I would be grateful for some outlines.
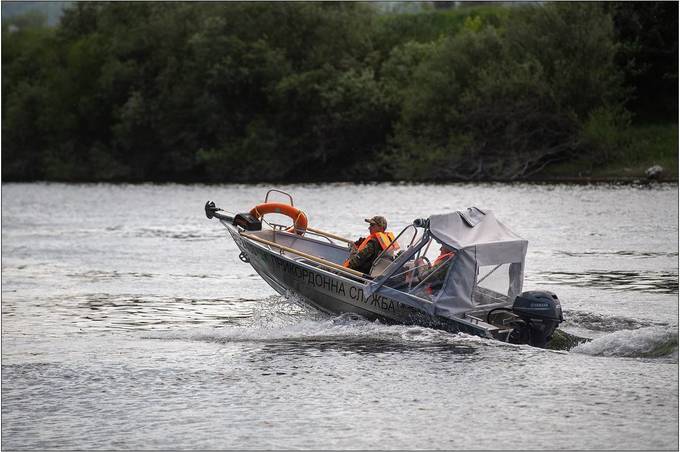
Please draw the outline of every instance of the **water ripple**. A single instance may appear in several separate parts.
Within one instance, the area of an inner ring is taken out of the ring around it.
[[[567,324],[571,324],[595,331],[608,332],[612,332],[622,330],[633,330],[646,327],[657,326],[666,326],[669,324],[662,322],[655,322],[619,316],[611,316],[590,312],[565,310],[564,314]]]
[[[126,231],[123,235],[124,237],[147,238],[165,238],[192,241],[213,241],[220,238],[222,236],[220,233],[213,230],[208,231],[201,229],[183,229],[175,227],[170,228],[140,228],[130,231]]]
[[[564,284],[579,287],[588,287],[622,291],[636,291],[653,293],[678,294],[678,276],[677,272],[657,271],[599,271],[573,272],[561,271],[559,272],[539,272],[529,276],[535,281],[540,281],[545,284]]]
[[[631,250],[609,251],[603,251],[597,250],[577,252],[556,250],[554,254],[560,255],[564,255],[572,257],[599,256],[628,256],[636,258],[645,258],[668,257],[678,257],[678,252],[664,252],[642,251]]]
[[[71,297],[67,299],[57,297],[46,302],[61,317],[60,322],[69,322],[85,331],[142,330],[175,329],[197,324],[211,326],[235,323],[252,318],[253,309],[259,300],[241,297],[225,298],[198,298],[157,296],[132,294],[91,293]]]

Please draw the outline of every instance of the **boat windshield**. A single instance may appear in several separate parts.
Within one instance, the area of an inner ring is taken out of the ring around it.
[[[484,212],[478,209],[481,213],[474,218],[478,221],[468,221],[469,217],[460,212],[431,216],[424,228],[414,228],[416,237],[410,246],[398,251],[393,262],[377,276],[375,285],[400,291],[406,297],[416,297],[429,301],[437,312],[456,315],[482,308],[487,309],[508,305],[522,291],[524,259],[526,255],[527,241],[518,236],[497,220],[491,211]]]
[[[406,251],[419,244],[422,240],[424,232],[422,228],[417,228],[412,225],[410,225],[405,228],[396,236],[394,241],[391,246],[382,251],[380,255],[374,260],[370,275],[376,277],[384,273],[395,262],[396,258]]]
[[[456,257],[456,251],[430,236],[423,240],[422,232],[418,232],[421,240],[414,241],[414,246],[418,247],[417,251],[396,271],[390,276],[384,284],[389,287],[425,299],[433,300],[442,288],[448,272]]]

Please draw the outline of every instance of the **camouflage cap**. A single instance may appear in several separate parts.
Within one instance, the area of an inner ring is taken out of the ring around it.
[[[376,225],[383,228],[383,229],[387,228],[387,222],[385,218],[381,216],[375,216],[369,219],[365,219],[365,221],[369,223],[369,224]]]

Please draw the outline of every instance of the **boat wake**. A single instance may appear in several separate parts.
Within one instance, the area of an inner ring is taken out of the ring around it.
[[[198,341],[224,344],[231,343],[291,344],[313,346],[321,344],[369,349],[374,351],[395,350],[407,348],[428,349],[462,349],[473,350],[482,347],[525,348],[525,347],[487,339],[462,333],[455,334],[443,330],[414,325],[394,325],[368,320],[356,314],[347,313],[335,316],[325,314],[309,306],[295,295],[271,296],[258,303],[250,316],[239,319],[239,323],[217,328],[204,328],[176,331],[159,331],[145,337],[149,339]],[[665,357],[677,360],[678,348],[678,335],[677,326],[640,321],[621,317],[607,317],[592,313],[572,312],[568,316],[576,328],[606,333],[588,342],[569,346],[571,352],[597,356],[655,358]]]
[[[205,328],[177,331],[160,331],[144,337],[150,339],[203,341],[219,343],[245,342],[266,343],[306,343],[312,346],[321,342],[341,345],[354,346],[361,344],[370,348],[372,344],[375,349],[397,348],[477,348],[481,346],[494,346],[517,347],[511,344],[493,341],[462,333],[454,334],[441,330],[412,325],[392,325],[366,319],[356,314],[346,313],[335,316],[325,314],[307,305],[295,296],[271,296],[264,300],[255,308],[251,317],[242,320],[236,325],[231,325],[220,328]]]
[[[595,339],[589,342],[578,345],[571,350],[571,352],[599,356],[607,356],[641,358],[656,358],[667,357],[677,362],[678,354],[678,332],[677,327],[652,326],[631,330],[625,330],[617,331]]]
[[[344,314],[324,319],[304,319],[289,323],[284,321],[267,324],[259,322],[250,325],[232,326],[216,329],[208,329],[174,332],[159,332],[146,337],[157,339],[171,339],[205,341],[221,343],[238,342],[262,342],[291,341],[311,342],[320,341],[346,341],[353,342],[360,341],[391,342],[405,344],[441,345],[466,345],[479,344],[486,345],[490,341],[463,333],[455,334],[419,326],[387,325],[376,321],[372,322],[350,314]]]
[[[381,341],[391,341],[414,344],[447,345],[471,345],[475,344],[513,346],[512,344],[486,340],[480,337],[462,333],[457,334],[417,325],[397,325],[368,320],[357,314],[347,313],[336,315],[325,314],[310,306],[296,295],[290,293],[286,296],[272,296],[254,310],[252,319],[239,329],[233,328],[225,339],[230,340],[269,340],[286,339],[291,340],[302,339],[307,340],[326,339],[361,339]]]

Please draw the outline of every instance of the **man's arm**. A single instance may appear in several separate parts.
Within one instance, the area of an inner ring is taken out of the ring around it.
[[[375,240],[371,240],[361,251],[352,253],[349,260],[348,267],[355,270],[365,265],[368,260],[375,256],[376,249],[379,245]]]

